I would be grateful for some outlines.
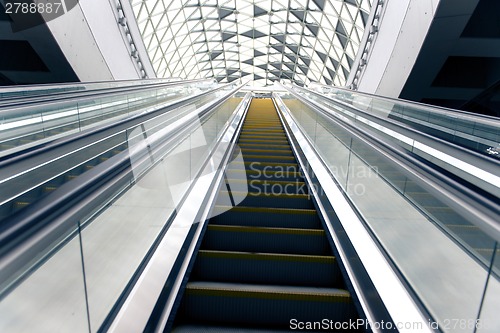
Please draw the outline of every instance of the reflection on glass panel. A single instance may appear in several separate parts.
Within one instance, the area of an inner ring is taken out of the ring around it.
[[[0,332],[77,332],[86,333],[90,331],[87,318],[86,299],[82,267],[80,244],[78,237],[73,237],[58,253],[47,260],[41,268],[35,271],[24,280],[0,301]]]
[[[500,309],[500,297],[499,299],[500,291],[500,248],[498,242],[494,246],[487,250],[493,254],[495,254],[492,261],[492,266],[488,282],[486,286],[486,290],[478,321],[476,321],[477,328],[477,332],[482,333],[494,333],[500,331],[500,321],[498,317],[498,309]]]
[[[134,171],[135,185],[116,200],[84,230],[82,235],[86,266],[92,327],[99,327],[141,263],[155,240],[168,223],[169,219],[182,202],[194,180],[201,176],[200,171],[241,99],[233,97],[205,116],[197,115],[198,108],[214,97],[201,99],[197,103],[167,114],[170,118],[164,118],[134,128],[129,134],[129,144],[132,149],[146,152],[137,158],[131,153],[131,163]],[[168,138],[169,133],[165,131],[172,119],[193,115],[189,123],[189,132],[185,134],[181,141],[170,142],[166,145],[154,143],[164,136]]]
[[[495,242],[471,221],[457,211],[455,207],[447,204],[434,193],[419,185],[422,180],[373,148],[369,142],[360,139],[322,114],[315,112],[302,103],[288,95],[283,95],[282,99],[303,132],[313,143],[318,153],[363,218],[365,222],[421,301],[445,332],[474,332],[474,327],[451,323],[452,318],[458,318],[470,324],[475,322],[482,303],[483,294],[489,271],[489,263],[492,259]],[[492,311],[500,306],[498,297],[491,296],[489,307],[484,306],[485,311]],[[490,279],[491,295],[498,295],[498,279]]]

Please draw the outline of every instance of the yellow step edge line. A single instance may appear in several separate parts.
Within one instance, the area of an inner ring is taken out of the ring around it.
[[[293,156],[273,155],[275,156],[263,155],[252,155],[244,154],[243,157],[246,158],[251,158],[270,159],[278,159],[291,160],[295,160],[295,157]]]
[[[290,184],[297,185],[303,185],[306,183],[302,181],[282,181],[266,179],[249,179],[245,180],[239,179],[233,179],[229,178],[228,180],[229,184],[236,183],[242,183],[246,184],[250,183],[271,184],[279,184],[286,185]]]
[[[261,149],[247,148],[243,148],[242,146],[241,151],[248,152],[252,152],[271,153],[292,153],[292,150],[290,149],[287,150],[283,149],[278,149],[274,150],[270,149]]]
[[[248,134],[242,133],[239,138],[242,139],[252,139],[252,138],[269,140],[273,141],[276,140],[280,140],[284,141],[287,140],[287,137],[283,135],[272,135],[252,134]]]
[[[198,250],[198,256],[211,258],[232,259],[260,260],[272,261],[303,262],[321,263],[328,264],[335,264],[335,257],[331,256],[310,255],[288,254],[264,253],[226,251],[204,250]]]
[[[248,119],[244,122],[243,126],[268,126],[270,125],[278,127],[278,126],[281,127],[283,126],[281,122],[279,121],[274,120],[264,121],[252,120]]]
[[[285,137],[287,136],[283,133],[270,133],[266,131],[247,131],[243,130],[241,133],[241,136],[253,136],[257,135],[257,136],[276,137]]]
[[[272,140],[252,139],[247,139],[243,138],[242,140],[241,137],[238,141],[238,144],[250,144],[254,143],[261,144],[271,144],[284,146],[285,145],[289,146],[287,140]]]
[[[188,285],[186,288],[186,294],[196,296],[231,297],[260,299],[273,300],[298,301],[323,302],[334,303],[352,303],[352,297],[348,294],[340,293],[336,294],[314,293],[295,293],[274,291],[262,290],[258,291],[224,288],[206,288]]]
[[[253,128],[257,129],[264,128],[272,128],[278,130],[283,130],[283,125],[280,123],[269,122],[267,123],[245,122],[242,127],[243,128]]]
[[[289,235],[301,235],[322,236],[326,235],[325,231],[321,229],[311,229],[289,228],[258,227],[243,226],[225,225],[220,225],[208,224],[208,230],[214,231],[231,232],[254,233],[284,234]]]
[[[242,130],[245,131],[245,130],[252,131],[257,131],[275,133],[284,133],[284,131],[282,127],[276,127],[278,126],[271,128],[267,127],[263,128],[260,126],[255,126],[250,127],[245,125],[243,125]]]
[[[242,139],[237,142],[238,145],[267,145],[272,146],[285,146],[289,147],[288,142],[289,141],[281,140],[272,140],[252,139]]]
[[[261,126],[257,127],[253,127],[249,128],[245,126],[243,126],[242,131],[246,131],[257,132],[255,131],[261,132],[274,133],[274,134],[278,133],[280,134],[285,133],[282,127],[280,128],[275,127],[271,128]]]
[[[289,148],[290,146],[286,144],[281,145],[277,144],[259,143],[242,143],[238,145],[242,148],[250,146],[254,146],[271,147],[278,147]],[[247,149],[253,149],[251,148],[244,148]],[[291,149],[285,149],[288,150],[292,151],[291,150]]]
[[[474,250],[478,252],[482,252],[493,253],[493,249],[489,248],[474,248]],[[497,247],[496,252],[500,253],[500,248],[498,248]]]
[[[265,121],[251,120],[246,120],[243,125],[244,126],[253,126],[257,127],[266,126],[273,126],[283,128],[283,124],[278,120],[277,120],[270,119]]]
[[[481,230],[480,228],[474,225],[470,225],[452,224],[444,224],[448,227],[454,228],[467,229],[474,229]]]
[[[232,207],[228,206],[216,205],[215,210],[223,211],[225,212],[229,210],[236,212],[250,213],[254,212],[255,213],[287,214],[300,215],[315,215],[317,214],[316,210],[312,209],[288,208],[259,207],[239,206]]]
[[[310,199],[310,196],[306,194],[298,194],[292,193],[294,194],[284,193],[276,193],[254,192],[247,192],[235,191],[231,191],[232,196],[237,196],[264,197],[276,198],[297,199]],[[225,195],[229,192],[225,190],[218,193],[224,193]]]
[[[302,174],[298,171],[295,172],[282,170],[274,171],[270,170],[272,171],[266,170],[265,172],[262,170],[254,170],[246,169],[242,170],[238,169],[227,169],[226,174],[231,173],[239,173],[244,174],[242,173],[248,174],[250,175],[255,174],[259,175],[264,174],[267,176],[271,176],[274,174],[280,174],[279,178],[280,177],[283,177],[282,173],[286,173],[287,176],[300,177],[302,177]]]
[[[295,163],[290,163],[286,162],[282,163],[272,162],[245,162],[243,163],[238,161],[234,161],[230,164],[236,164],[253,165],[251,164],[255,165],[255,163],[260,163],[267,166],[285,166],[283,167],[292,166],[296,166],[299,164]]]

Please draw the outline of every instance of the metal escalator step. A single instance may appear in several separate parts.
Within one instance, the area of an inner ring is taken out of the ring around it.
[[[303,180],[303,176],[298,170],[298,168],[291,167],[287,168],[273,168],[269,167],[264,169],[244,169],[243,167],[240,169],[236,169],[232,168],[225,171],[228,178],[235,179],[245,179],[245,177],[249,180],[263,180],[278,179],[284,181],[290,181]],[[252,168],[256,165],[252,165],[250,167]]]
[[[276,162],[264,161],[259,163],[262,165],[267,166],[277,166],[286,167],[293,166],[297,167],[298,165],[297,163],[287,162]],[[232,163],[233,165],[238,164],[243,164],[246,166],[255,165],[255,162],[239,162],[237,161]]]
[[[284,139],[276,139],[270,140],[251,138],[240,138],[238,141],[238,145],[245,144],[252,144],[257,143],[278,145],[277,144],[283,145],[287,145],[288,148],[288,141]]]
[[[265,124],[270,123],[281,124],[278,117],[271,117],[265,118],[262,116],[253,116],[250,114],[248,114],[246,120],[245,119],[245,124]]]
[[[310,216],[316,216],[317,214],[316,209],[299,209],[279,208],[255,207],[238,206],[230,208],[232,212],[253,213],[278,214],[301,215]],[[224,206],[216,206],[215,209],[220,209],[225,211],[230,207]]]
[[[258,127],[252,128],[253,129],[243,127],[241,133],[241,135],[258,135],[275,136],[279,136],[286,137],[285,133],[283,129],[277,129],[257,128]]]
[[[263,227],[290,228],[297,228],[314,229],[321,228],[321,222],[315,210],[311,209],[299,209],[255,207],[235,206],[237,207],[220,206],[216,206],[213,211],[211,223],[222,225],[256,226]]]
[[[493,248],[495,244],[495,240],[483,232],[479,227],[471,225],[457,225],[447,224],[446,227],[450,229],[452,233],[456,235],[460,239],[471,247],[475,249],[486,248]]]
[[[16,145],[10,144],[0,144],[0,150],[5,150],[12,149],[16,147]]]
[[[191,325],[187,324],[185,325],[181,325],[173,328],[172,333],[286,333],[290,332],[289,330],[273,329],[247,328],[249,327],[222,326],[196,325]]]
[[[247,133],[272,133],[285,134],[284,129],[280,126],[272,126],[274,127],[268,126],[248,126],[244,125],[242,128],[242,132]]]
[[[253,155],[257,153],[277,155],[288,155],[293,156],[291,149],[265,149],[247,148],[241,147],[241,152],[246,153],[252,154]]]
[[[230,191],[231,197],[228,191],[220,191],[219,196],[216,203],[220,205],[227,204],[227,199],[232,197],[234,201],[239,203],[244,206],[259,207],[293,208],[304,209],[310,209],[314,208],[314,204],[310,199],[309,195],[303,194],[287,193],[284,188],[282,192],[267,193],[261,192],[248,192]]]
[[[281,160],[285,162],[296,161],[295,157],[293,156],[274,155],[268,154],[270,155],[257,155],[243,154],[245,161],[249,161],[253,159],[256,160]]]
[[[259,140],[270,142],[273,142],[286,141],[286,137],[284,135],[282,136],[277,136],[259,135],[241,135],[238,141]]]
[[[202,249],[225,251],[253,252],[257,251],[269,253],[299,254],[312,255],[326,255],[330,254],[329,244],[323,229],[278,228],[264,227],[255,227],[231,225],[221,225],[209,224],[202,243]]]
[[[237,145],[243,150],[243,148],[252,149],[260,149],[264,148],[265,149],[274,148],[278,150],[290,150],[290,146],[287,144],[279,144],[261,143],[241,143]]]
[[[250,134],[248,134],[242,133],[240,137],[239,136],[239,141],[244,140],[258,140],[275,141],[273,140],[280,141],[286,141],[286,136],[281,134],[279,135],[258,134],[256,134],[248,133]]]
[[[419,205],[426,207],[441,207],[445,205],[437,199],[436,198],[436,197],[428,193],[427,193],[406,192],[405,195],[406,196],[414,201]]]
[[[212,224],[208,226],[208,230],[211,231],[237,232],[246,233],[264,233],[275,234],[296,235],[319,236],[325,236],[325,231],[322,229],[311,229],[289,228],[281,228],[259,227],[238,226],[234,226],[216,225]]]
[[[282,125],[279,121],[273,121],[268,121],[259,123],[257,122],[252,122],[246,121],[243,126],[243,128],[252,129],[256,129],[260,130],[263,129],[268,129],[283,130],[283,126]]]
[[[240,297],[251,297],[269,299],[297,300],[306,301],[310,300],[315,301],[347,303],[352,303],[351,294],[347,290],[336,288],[327,288],[305,287],[267,285],[222,283],[218,282],[194,281],[196,282],[189,282],[186,287],[186,292],[192,295],[204,295],[223,296],[228,295]]]
[[[339,269],[334,256],[272,253],[244,252],[231,251],[199,250],[191,275],[191,280],[203,281],[238,282],[242,283],[323,287],[331,287],[339,285],[341,277]]]
[[[463,225],[467,226],[471,224],[467,219],[459,214],[457,214],[454,210],[449,207],[444,207],[425,207],[425,210],[435,218],[444,224],[459,225]]]
[[[49,193],[55,191],[57,188],[57,186],[45,186],[43,189],[43,190],[45,193]]]
[[[305,183],[301,180],[297,179],[293,181],[287,180],[273,180],[276,179],[281,179],[277,177],[276,178],[266,179],[247,179],[247,189],[249,193],[268,193],[270,194],[275,193],[279,193],[287,195],[293,195],[297,194],[304,195],[309,195],[308,189]],[[231,180],[229,180],[229,184],[233,184]],[[241,182],[241,180],[237,180],[236,182]]]
[[[28,206],[32,202],[26,201],[16,201],[13,206],[14,210],[17,210],[22,209]]]
[[[232,283],[200,282],[189,282],[187,286],[181,312],[187,315],[191,322],[229,325],[233,324],[252,327],[256,326],[277,328],[290,329],[290,320],[294,318],[310,321],[320,321],[326,318],[335,322],[343,322],[356,317],[356,312],[350,294],[346,290],[333,288],[321,288],[278,286],[240,284]]]
[[[206,258],[229,259],[256,261],[268,261],[291,262],[330,264],[335,264],[335,257],[331,256],[317,255],[286,254],[276,253],[263,253],[249,252],[227,251],[203,250],[199,250],[198,256]],[[223,272],[225,275],[227,272]]]

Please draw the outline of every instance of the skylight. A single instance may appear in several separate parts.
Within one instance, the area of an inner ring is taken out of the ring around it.
[[[221,82],[231,82],[239,79],[252,81],[257,85],[269,85],[278,80],[290,80],[300,85],[316,82],[341,86],[345,84],[362,38],[373,0],[185,0],[131,0],[140,30],[157,76],[166,78],[177,77],[188,79],[201,78],[214,78]]]

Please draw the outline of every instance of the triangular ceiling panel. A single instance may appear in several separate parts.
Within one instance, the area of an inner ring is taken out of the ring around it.
[[[158,77],[168,77],[174,75],[185,75],[187,79],[203,78],[211,75],[219,81],[228,82],[235,80],[241,76],[253,77],[256,85],[272,84],[272,80],[286,78],[302,85],[320,79],[320,82],[344,84],[351,68],[363,31],[358,28],[360,20],[353,22],[355,17],[361,17],[362,24],[367,24],[372,4],[376,0],[364,0],[363,6],[359,0],[337,0],[333,1],[319,0],[209,0],[205,1],[191,0],[131,0],[138,25]],[[342,63],[342,71],[338,73],[339,63]]]

